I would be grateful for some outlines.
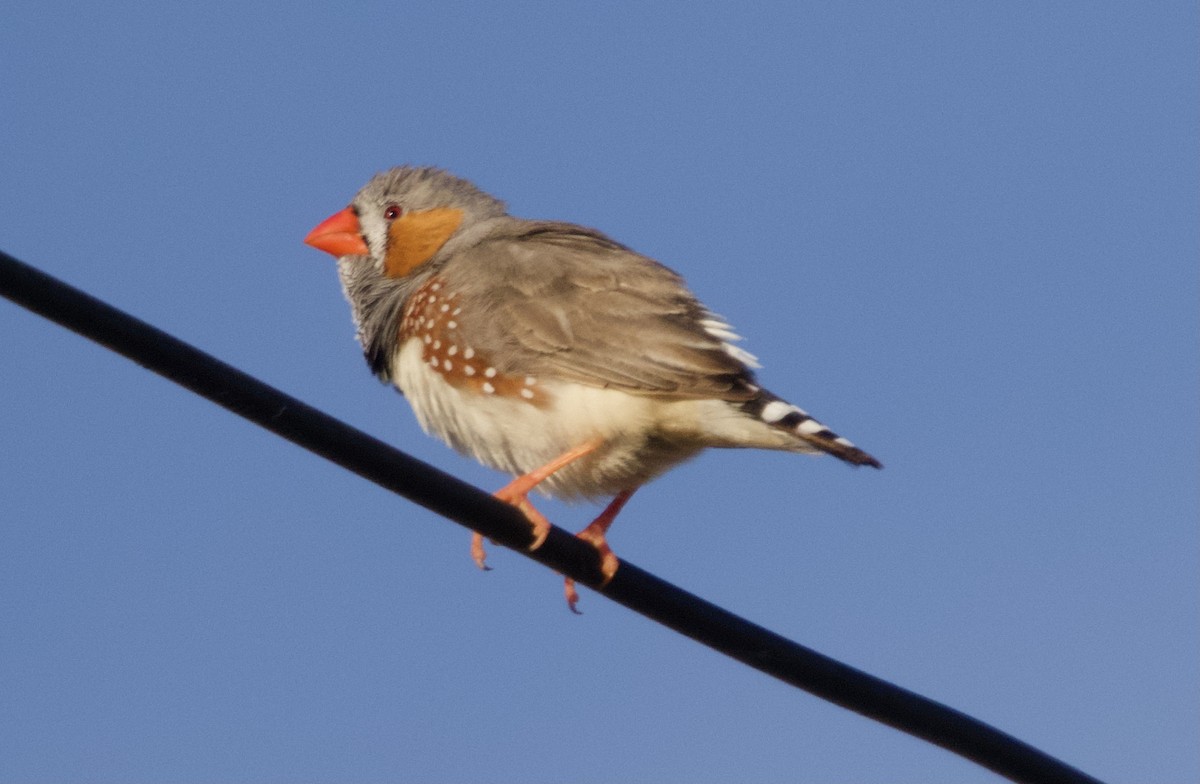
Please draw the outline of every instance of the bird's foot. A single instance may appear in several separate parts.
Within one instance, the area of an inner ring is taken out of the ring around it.
[[[603,578],[600,588],[607,586],[614,576],[620,563],[607,542],[606,534],[618,514],[633,494],[636,488],[619,493],[602,512],[602,513],[575,536],[589,543],[598,551],[600,558],[600,568]],[[577,608],[579,598],[574,579],[565,578],[564,590],[569,609],[576,614],[580,614]]]
[[[600,588],[607,586],[617,572],[620,562],[607,543],[605,535],[607,525],[597,525],[599,518],[577,534],[577,537],[591,544],[598,551],[600,558],[600,568],[603,578]],[[579,597],[575,582],[572,578],[566,577],[564,581],[564,589],[565,597],[571,612],[577,614],[581,614],[577,607]]]
[[[528,501],[526,489],[523,493],[518,480],[493,494],[496,498],[515,507],[521,511],[530,523],[534,538],[528,549],[532,552],[543,544],[551,528],[551,523]],[[487,571],[491,569],[486,562],[486,553],[483,536],[478,533],[473,533],[470,551],[472,559],[481,570]]]
[[[491,567],[486,564],[486,552],[483,535],[478,533],[473,533],[472,538],[470,552],[473,560],[480,570],[485,571],[491,570]]]
[[[493,494],[496,498],[520,509],[531,524],[534,538],[528,549],[532,552],[540,547],[547,537],[552,525],[528,500],[528,493],[543,481],[565,466],[594,451],[603,443],[598,437],[564,453],[540,468],[518,477]],[[472,538],[471,554],[474,561],[482,570],[488,570],[482,536],[477,533]]]
[[[543,544],[549,533],[552,526],[548,519],[537,510],[527,498],[527,491],[519,485],[520,479],[493,494],[497,498],[514,506],[522,512],[530,523],[534,538],[528,548],[529,552],[537,549]]]

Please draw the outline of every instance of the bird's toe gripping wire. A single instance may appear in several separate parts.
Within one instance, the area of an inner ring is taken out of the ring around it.
[[[614,498],[598,517],[575,535],[594,546],[600,554],[601,562],[601,571],[604,576],[602,587],[611,581],[619,566],[619,561],[607,543],[606,533],[616,517],[637,488],[624,491]],[[564,594],[570,610],[574,613],[579,614],[577,607],[579,596],[573,579],[567,576],[564,580]]]
[[[494,493],[495,497],[521,510],[531,524],[534,538],[528,550],[534,551],[543,544],[550,531],[551,523],[529,501],[528,494],[540,483],[569,464],[595,451],[603,443],[598,439],[593,439],[563,454],[537,469],[521,476]],[[604,584],[611,580],[619,565],[619,561],[606,542],[606,534],[613,521],[633,493],[632,489],[620,493],[595,520],[576,535],[594,546],[600,555]],[[472,535],[471,554],[473,560],[480,569],[488,571],[483,535],[476,533]],[[576,606],[579,599],[574,580],[565,577],[564,591],[571,612],[579,613]]]

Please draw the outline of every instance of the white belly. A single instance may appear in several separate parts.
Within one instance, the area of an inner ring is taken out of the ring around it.
[[[602,447],[560,470],[538,488],[544,493],[565,498],[610,496],[639,485],[699,451],[703,445],[665,442],[656,432],[660,402],[618,391],[542,381],[538,385],[547,402],[540,407],[524,399],[480,394],[472,390],[452,386],[422,358],[422,343],[414,339],[402,346],[396,367],[396,384],[407,397],[422,428],[459,451],[495,469],[519,476],[545,464],[571,449],[599,437]]]
[[[794,450],[796,441],[739,412],[736,407],[719,400],[670,401],[613,390],[545,380],[537,381],[546,401],[541,407],[521,398],[480,394],[468,388],[452,386],[424,360],[422,343],[414,338],[402,346],[395,364],[395,382],[408,399],[422,428],[457,450],[492,468],[514,475],[522,475],[591,440],[600,439],[602,447],[560,470],[539,486],[540,492],[562,498],[598,498],[635,488],[708,447],[752,447]]]

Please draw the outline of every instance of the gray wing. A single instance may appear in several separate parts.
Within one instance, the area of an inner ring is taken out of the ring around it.
[[[754,397],[753,375],[746,363],[754,358],[729,343],[737,338],[699,302],[676,273],[594,231],[570,224],[522,222],[459,252],[442,273],[483,317],[463,320],[459,327],[470,344],[500,348],[491,357],[500,372],[558,377],[593,386],[674,399],[715,397],[738,402]]]

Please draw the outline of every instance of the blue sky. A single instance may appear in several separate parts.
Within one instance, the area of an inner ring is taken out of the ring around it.
[[[702,299],[732,322],[764,364],[761,380],[882,459],[885,471],[850,470],[832,460],[759,452],[710,452],[640,492],[611,537],[619,555],[799,642],[972,714],[1109,781],[1185,782],[1200,779],[1200,465],[1198,15],[1195,3],[929,4],[241,4],[222,10],[120,2],[13,6],[0,30],[0,247],[405,450],[488,489],[506,481],[421,434],[401,397],[372,379],[361,359],[331,261],[300,240],[376,171],[405,162],[443,165],[507,200],[514,214],[589,224],[683,272]],[[754,673],[583,590],[583,618],[567,613],[555,575],[509,552],[495,552],[487,575],[470,564],[467,533],[2,300],[0,307],[0,781],[995,781],[979,767]],[[543,503],[558,524],[580,528],[593,509]]]

